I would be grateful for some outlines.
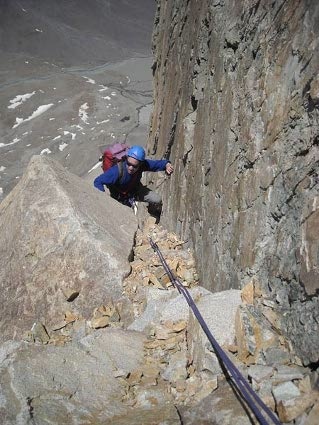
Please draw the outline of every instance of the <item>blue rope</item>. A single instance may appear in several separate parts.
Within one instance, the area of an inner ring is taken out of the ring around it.
[[[215,352],[219,359],[226,368],[232,381],[240,394],[256,417],[258,421],[261,425],[269,425],[269,423],[264,417],[260,409],[261,408],[271,420],[273,424],[277,425],[281,425],[281,424],[273,412],[265,404],[258,395],[251,387],[239,370],[229,358],[211,333],[206,323],[189,292],[173,274],[162,254],[157,244],[150,238],[149,238],[151,246],[160,258],[162,264],[174,287],[183,295],[213,347]]]

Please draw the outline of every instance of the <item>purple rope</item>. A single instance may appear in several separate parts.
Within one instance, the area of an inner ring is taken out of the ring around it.
[[[260,407],[264,411],[275,425],[282,425],[272,411],[265,404],[258,395],[251,387],[239,370],[229,358],[211,333],[206,323],[189,292],[173,274],[162,254],[157,244],[150,238],[149,238],[151,246],[159,257],[163,266],[173,285],[185,298],[206,335],[219,359],[228,371],[229,375],[240,394],[256,417],[261,425],[269,425],[269,422],[265,419],[260,410]]]

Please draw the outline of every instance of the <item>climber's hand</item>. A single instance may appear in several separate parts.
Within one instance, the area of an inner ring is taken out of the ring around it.
[[[167,175],[171,175],[172,174],[174,170],[172,164],[168,162],[166,165],[166,169],[165,170]]]

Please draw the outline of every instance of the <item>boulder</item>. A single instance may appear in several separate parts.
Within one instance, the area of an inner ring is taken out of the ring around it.
[[[32,345],[8,341],[2,347],[0,351],[0,391],[1,395],[0,422],[6,425],[33,423],[41,424],[48,423],[70,424],[90,423],[103,424],[108,423],[131,423],[130,418],[134,416],[132,407],[125,403],[125,396],[127,389],[127,383],[120,375],[127,376],[130,372],[143,365],[143,345],[144,335],[138,332],[107,328],[85,337],[76,343],[68,344],[63,347]],[[174,406],[170,407],[163,393],[162,398],[163,405],[154,406],[156,412],[162,409],[161,417],[168,420],[177,416]],[[152,406],[139,406],[139,414],[141,419],[151,417]],[[176,419],[168,423],[178,423]],[[128,415],[127,422],[124,419]]]
[[[181,420],[184,425],[206,424],[219,425],[230,425],[234,424],[243,425],[250,425],[252,422],[244,408],[243,404],[239,401],[231,387],[227,382],[222,381],[216,391],[209,395],[194,406],[181,406],[179,409]]]
[[[196,304],[212,335],[224,349],[235,343],[235,319],[236,311],[241,303],[240,290],[228,290],[212,294],[208,291],[200,298]],[[189,348],[194,364],[198,370],[208,370],[214,373],[220,372],[220,366],[212,346],[197,320],[193,314],[190,315],[189,336]]]
[[[137,227],[137,222],[131,210],[116,202],[78,177],[71,174],[58,163],[44,156],[34,156],[21,180],[0,205],[0,302],[2,306],[0,316],[0,341],[21,337],[23,333],[31,328],[34,322],[41,322],[50,334],[50,326],[61,319],[66,311],[70,310],[87,319],[97,305],[106,304],[110,301],[121,303],[121,307],[129,318],[130,303],[122,294],[122,281],[130,270],[128,259],[131,255],[133,240]]]

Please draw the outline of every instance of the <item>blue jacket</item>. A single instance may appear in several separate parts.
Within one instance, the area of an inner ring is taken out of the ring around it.
[[[164,171],[169,160],[154,160],[146,159],[141,165],[139,169],[134,174],[130,175],[127,170],[126,161],[123,162],[123,175],[119,183],[119,169],[118,165],[113,166],[108,170],[99,176],[94,180],[94,186],[101,191],[105,191],[104,185],[111,189],[112,189],[112,186],[117,188],[118,191],[124,193],[128,195],[132,195],[140,183],[142,176],[143,172],[148,171],[155,172],[160,171]]]

